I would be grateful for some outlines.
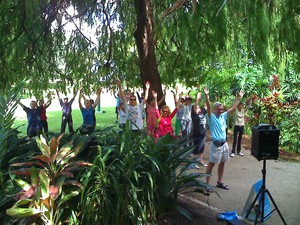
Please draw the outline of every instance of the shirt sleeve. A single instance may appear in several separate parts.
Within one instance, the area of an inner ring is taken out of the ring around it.
[[[170,115],[171,118],[173,118],[176,114],[178,110],[178,107],[177,109],[176,107]]]

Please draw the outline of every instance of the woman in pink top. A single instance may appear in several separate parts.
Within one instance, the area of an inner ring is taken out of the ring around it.
[[[160,137],[170,133],[171,136],[173,136],[172,119],[176,114],[178,110],[179,106],[178,101],[175,96],[174,96],[176,108],[174,109],[172,113],[171,112],[170,108],[166,105],[163,106],[159,112],[157,101],[157,93],[154,91],[152,91],[152,94],[154,97],[156,108],[156,115],[158,119],[158,128],[155,133],[156,133],[156,137]]]
[[[147,102],[147,131],[149,135],[154,135],[156,126],[157,125],[156,123],[158,118],[156,114],[156,105],[155,101],[156,101],[155,99],[151,101],[149,105]],[[165,88],[163,96],[158,103],[158,106],[165,98],[166,94],[166,90]]]

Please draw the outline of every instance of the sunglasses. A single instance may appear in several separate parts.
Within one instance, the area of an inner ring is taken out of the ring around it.
[[[136,101],[136,99],[129,99],[132,101]]]
[[[168,113],[168,111],[166,110],[161,111],[164,113]]]

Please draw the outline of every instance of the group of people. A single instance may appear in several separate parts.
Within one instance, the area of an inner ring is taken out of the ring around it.
[[[36,101],[32,100],[30,103],[30,107],[25,106],[23,103],[19,102],[19,103],[27,115],[28,124],[27,129],[27,136],[29,139],[42,133],[48,136],[48,125],[46,113],[46,109],[50,106],[52,99],[50,92],[48,95],[48,101],[45,103],[43,99]],[[97,93],[97,97],[95,101],[92,99],[87,99],[84,95],[82,90],[80,90],[79,99],[78,98],[79,107],[81,111],[83,119],[83,124],[79,129],[81,134],[91,134],[95,129],[96,124],[95,109],[99,101],[100,95],[103,89],[99,88],[96,93]],[[74,131],[72,114],[72,105],[76,97],[78,91],[74,91],[74,95],[69,101],[69,97],[61,98],[58,89],[56,91],[62,111],[62,116],[60,134],[65,133],[66,126],[68,125],[70,136],[76,131]],[[84,106],[82,103],[82,99],[84,99]]]
[[[26,106],[20,102],[19,103],[27,115],[28,124],[27,129],[27,135],[30,139],[31,138],[38,135],[39,134],[44,131],[47,135],[48,131],[48,125],[47,121],[46,110],[50,105],[52,100],[51,95],[48,95],[48,101],[45,103],[43,99],[36,101],[32,100],[29,107]]]
[[[205,103],[200,107],[200,102],[202,98],[199,88],[197,88],[198,93],[194,104],[192,104],[192,98],[188,94],[184,99],[181,92],[177,100],[177,89],[174,93],[175,109],[171,112],[170,108],[166,105],[162,106],[159,111],[159,103],[165,98],[166,90],[161,101],[157,102],[157,92],[152,90],[153,99],[147,104],[149,94],[150,84],[148,81],[145,85],[145,97],[138,106],[136,96],[132,93],[127,101],[124,96],[120,81],[118,81],[119,95],[121,100],[119,104],[124,104],[124,108],[119,108],[118,112],[122,111],[125,119],[122,120],[122,124],[128,119],[130,124],[130,129],[135,130],[143,129],[143,113],[144,107],[146,107],[147,117],[147,133],[155,138],[163,136],[167,134],[179,136],[181,131],[181,134],[186,146],[193,146],[193,151],[191,155],[195,160],[198,160],[198,166],[206,166],[206,183],[210,184],[210,176],[215,165],[218,164],[217,172],[218,176],[216,187],[227,190],[230,188],[223,181],[225,163],[229,161],[229,156],[234,157],[235,153],[242,156],[241,147],[241,140],[244,128],[244,119],[245,111],[241,102],[244,92],[242,91],[238,92],[232,106],[227,111],[222,103],[216,101],[212,106],[209,97],[209,91],[205,86],[203,90],[205,97]],[[227,125],[228,117],[235,111],[234,141],[230,155],[227,139]],[[202,155],[204,151],[206,139],[206,132],[208,126],[210,130],[211,140],[208,166],[203,161]],[[172,126],[172,119],[176,114],[175,131],[175,135]],[[214,191],[208,185],[207,192]]]
[[[235,100],[232,106],[227,111],[221,102],[215,102],[212,106],[209,97],[209,91],[205,86],[203,90],[205,98],[205,104],[199,105],[202,98],[200,89],[197,88],[196,102],[192,105],[192,98],[189,94],[184,98],[182,93],[178,94],[178,88],[173,94],[175,104],[175,108],[172,112],[168,105],[159,106],[165,98],[166,94],[166,88],[164,91],[163,96],[158,102],[157,98],[158,94],[155,90],[151,90],[152,99],[148,102],[150,87],[150,82],[145,82],[145,90],[142,97],[138,96],[138,102],[135,93],[124,94],[120,81],[117,81],[119,92],[117,96],[118,104],[116,108],[117,115],[116,122],[120,120],[120,128],[125,129],[125,125],[128,120],[129,129],[133,131],[144,130],[144,121],[146,113],[146,133],[154,138],[158,138],[168,134],[173,137],[178,137],[182,134],[182,139],[186,146],[193,146],[193,151],[191,155],[197,162],[197,167],[202,166],[206,167],[206,181],[208,185],[210,181],[210,175],[215,165],[218,164],[218,176],[217,187],[228,190],[228,185],[224,184],[223,178],[225,163],[229,161],[229,156],[234,157],[236,153],[243,157],[241,150],[241,140],[244,128],[244,120],[245,110],[241,102],[244,92],[242,91],[238,92]],[[48,127],[46,114],[46,110],[51,103],[51,96],[48,96],[47,104],[41,99],[38,106],[36,101],[31,101],[30,107],[27,107],[20,102],[20,103],[27,115],[28,121],[27,134],[29,138],[37,135],[43,131],[48,134]],[[84,122],[80,128],[80,133],[85,134],[91,134],[95,129],[96,122],[95,109],[98,103],[102,90],[100,87],[97,91],[97,97],[95,101],[85,98],[82,89],[80,92],[78,101]],[[62,110],[62,120],[60,133],[64,133],[68,123],[70,135],[74,133],[72,117],[72,104],[78,92],[75,92],[71,101],[67,97],[61,100],[58,89],[56,90]],[[229,153],[229,147],[227,141],[227,122],[229,115],[235,112],[234,140],[231,153]],[[202,156],[204,151],[206,139],[206,131],[209,126],[211,141],[208,165],[203,162]],[[175,132],[173,131],[172,120],[176,115]],[[212,188],[207,188],[207,192],[212,192]],[[84,105],[82,105],[82,99],[84,99]]]

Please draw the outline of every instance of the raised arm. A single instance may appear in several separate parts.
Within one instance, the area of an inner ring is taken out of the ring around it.
[[[74,91],[74,95],[71,100],[74,101],[76,97],[78,90],[74,90],[76,89],[72,90]]]
[[[22,108],[26,108],[26,107],[23,103],[22,104],[20,100],[19,103]]]
[[[152,91],[152,95],[154,99],[155,103],[155,108],[158,109],[157,97],[157,93],[153,90]]]
[[[143,104],[145,104],[146,103],[148,99],[150,86],[150,82],[148,80],[145,85],[146,89],[145,90],[145,95],[143,100]]]
[[[83,108],[81,101],[81,100],[84,96],[83,95],[82,88],[79,93],[78,103],[79,105],[80,110],[84,109]]]
[[[61,99],[61,97],[60,97],[58,89],[56,89],[56,93],[58,97],[58,99]]]
[[[180,99],[183,98],[183,93],[182,91],[179,95],[179,97],[177,100],[176,96],[174,97],[175,99],[176,108],[179,109],[181,102],[180,104]]]
[[[52,98],[50,91],[47,95],[48,100],[47,103],[46,102],[44,106],[47,108],[51,105],[52,99]]]
[[[165,99],[166,95],[166,91],[167,87],[165,86],[163,93],[163,94],[162,98],[158,101],[158,105],[160,105]]]
[[[238,105],[240,102],[245,92],[243,91],[245,90],[243,90],[239,91],[236,95],[236,96],[235,100],[232,106],[227,110],[227,114],[230,115]]]
[[[211,114],[211,105],[209,95],[209,91],[205,85],[204,90],[205,97],[207,108],[207,114],[210,118]]]
[[[98,87],[96,94],[97,92],[97,97],[93,105],[94,110],[98,104],[99,103],[102,90],[101,86],[99,89]]]
[[[199,101],[201,101],[202,97],[200,91],[199,93],[199,89],[198,91],[196,101],[193,108],[194,112],[197,113],[197,109],[199,105]]]
[[[119,96],[122,100],[125,105],[126,103],[126,99],[125,99],[121,84],[120,80],[117,80],[116,83],[119,89]]]

